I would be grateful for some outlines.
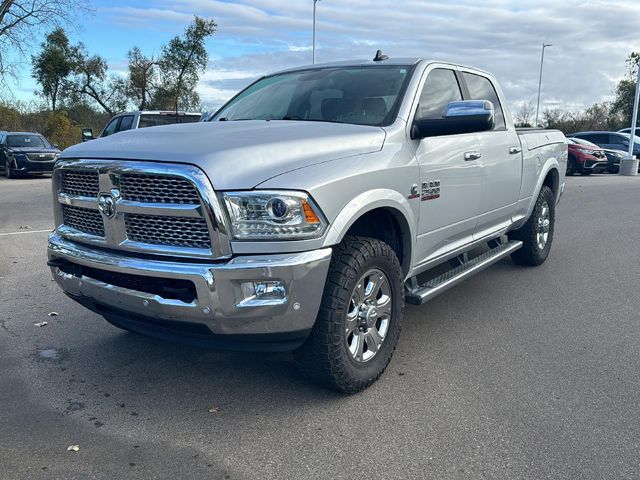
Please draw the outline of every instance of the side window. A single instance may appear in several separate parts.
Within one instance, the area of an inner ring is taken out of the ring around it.
[[[606,143],[613,145],[619,145],[628,146],[628,142],[626,138],[618,135],[609,135],[609,141]]]
[[[609,144],[609,135],[605,134],[584,134],[586,135],[581,135],[581,139],[582,138],[598,145],[603,144]]]
[[[489,79],[481,76],[465,72],[463,72],[463,77],[467,85],[472,100],[488,100],[492,102],[494,106],[495,124],[494,130],[504,130],[506,127],[503,111],[499,99],[495,90]]]
[[[118,128],[118,132],[123,131],[125,131],[131,129],[134,117],[131,115],[127,115],[122,117],[121,118],[120,124]]]
[[[105,128],[101,135],[101,137],[106,137],[116,132],[117,131],[117,127],[120,120],[120,117],[113,119]]]
[[[455,74],[452,70],[446,69],[434,69],[429,73],[424,85],[419,101],[417,117],[423,119],[433,119],[442,118],[448,103],[462,100],[462,94]]]

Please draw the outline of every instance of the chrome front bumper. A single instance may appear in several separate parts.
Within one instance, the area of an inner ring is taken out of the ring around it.
[[[134,257],[115,252],[91,248],[65,239],[54,232],[49,236],[48,255],[54,279],[68,295],[84,304],[97,304],[133,316],[170,321],[204,325],[215,335],[250,335],[273,334],[308,331],[313,327],[320,304],[332,252],[331,248],[299,253],[236,257],[223,263],[208,263],[188,261],[169,261]],[[195,285],[196,299],[188,303],[183,301],[109,284],[87,276],[63,271],[56,263],[63,262],[118,274],[190,281]],[[247,302],[241,286],[244,282],[281,281],[285,290],[284,299],[276,301]]]

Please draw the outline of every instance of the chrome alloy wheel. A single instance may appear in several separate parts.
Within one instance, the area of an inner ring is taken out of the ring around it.
[[[363,363],[369,361],[375,356],[382,346],[389,328],[392,309],[392,299],[390,283],[386,275],[380,269],[370,269],[359,279],[349,301],[345,329],[346,343],[351,356],[356,362]]]
[[[544,201],[541,206],[541,210],[537,220],[536,242],[539,249],[542,250],[544,249],[547,243],[550,229],[550,210],[547,201]]]

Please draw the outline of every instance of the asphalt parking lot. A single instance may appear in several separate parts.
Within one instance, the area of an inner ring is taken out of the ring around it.
[[[297,372],[289,354],[255,354],[218,352],[161,342],[118,330],[65,297],[51,280],[46,261],[46,230],[52,228],[49,178],[0,180],[0,479],[75,478],[353,479],[358,478],[632,479],[640,477],[640,262],[640,179],[605,175],[568,178],[566,192],[557,212],[556,236],[549,260],[537,269],[519,267],[506,260],[421,307],[408,307],[399,346],[391,365],[381,380],[360,395],[343,396],[309,385]],[[79,445],[79,452],[66,451],[69,445]]]

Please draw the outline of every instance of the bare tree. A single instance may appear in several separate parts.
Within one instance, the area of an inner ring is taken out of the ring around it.
[[[514,120],[517,127],[532,127],[531,118],[533,114],[534,110],[533,105],[531,101],[527,102],[523,102],[518,112],[515,116]]]
[[[152,57],[148,57],[144,56],[138,47],[135,47],[128,52],[129,65],[128,94],[131,99],[135,102],[140,110],[146,110],[149,104],[154,95],[156,87],[157,68],[158,62]]]
[[[105,59],[97,55],[91,56],[82,43],[74,48],[74,64],[71,80],[67,82],[65,87],[76,100],[87,97],[97,104],[110,115],[125,110],[127,101],[126,96],[126,79],[108,75],[108,66]]]
[[[27,49],[33,46],[43,31],[62,26],[75,26],[79,14],[88,12],[87,3],[80,0],[0,0],[0,81],[5,82],[7,76],[15,74],[14,67],[18,57],[25,57]]]

